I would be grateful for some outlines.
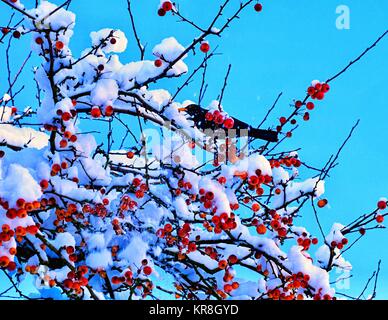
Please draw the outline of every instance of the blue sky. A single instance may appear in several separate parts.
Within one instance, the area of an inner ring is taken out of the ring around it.
[[[283,92],[283,97],[268,124],[275,124],[277,117],[289,114],[289,103],[296,98],[304,98],[305,90],[312,79],[324,80],[333,75],[361,52],[388,28],[387,20],[388,2],[384,0],[361,1],[357,0],[297,0],[263,0],[264,9],[262,13],[257,13],[250,7],[226,31],[221,39],[208,38],[212,47],[219,46],[218,50],[222,55],[215,57],[209,68],[208,78],[209,86],[204,102],[209,102],[219,94],[228,65],[233,64],[223,103],[225,109],[231,114],[247,121],[258,124],[279,92]],[[326,232],[334,221],[346,223],[363,213],[371,211],[381,196],[388,196],[388,154],[386,143],[388,108],[386,82],[388,71],[388,39],[385,39],[361,61],[333,83],[326,99],[312,112],[311,121],[302,124],[293,137],[282,147],[290,149],[302,147],[301,158],[314,166],[323,166],[330,155],[335,152],[357,119],[361,120],[360,125],[341,156],[339,165],[332,173],[326,184],[326,193],[330,206],[318,212]],[[125,0],[106,1],[102,0],[87,1],[73,0],[71,8],[77,15],[77,23],[71,47],[75,55],[90,44],[89,32],[107,27],[118,28],[126,32],[130,42],[127,52],[121,55],[122,62],[129,62],[138,58],[138,51],[131,33]],[[355,266],[349,289],[341,292],[358,295],[381,257],[382,267],[378,289],[378,298],[388,298],[388,230],[373,231],[345,256]],[[184,45],[189,44],[192,38],[198,34],[193,28],[177,21],[175,17],[168,16],[161,18],[155,14],[159,0],[133,1],[133,7],[140,37],[147,45],[146,57],[152,60],[151,49],[165,37],[174,36]],[[193,0],[179,0],[182,13],[206,26],[217,10],[219,1]],[[336,9],[339,5],[347,5],[350,9],[350,30],[338,30],[335,23],[337,18]],[[20,105],[34,105],[34,83],[26,83],[26,89],[18,101]],[[20,40],[20,45],[14,48],[13,66],[18,66],[27,53],[25,40]],[[180,100],[195,99],[200,84],[197,80],[181,94]],[[5,90],[4,44],[0,54],[0,90]],[[316,231],[312,210],[305,210],[302,222]],[[200,63],[201,53],[194,57],[189,57],[186,61],[192,68]],[[182,82],[173,80],[160,84],[173,91]],[[6,23],[6,17],[0,14],[0,24]],[[23,76],[30,76],[31,64]],[[232,7],[236,7],[240,1],[232,0]],[[2,13],[5,5],[0,5]]]

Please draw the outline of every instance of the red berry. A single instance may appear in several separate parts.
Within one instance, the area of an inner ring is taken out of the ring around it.
[[[99,118],[101,115],[101,111],[99,107],[93,107],[91,110],[91,116],[94,118]]]
[[[319,100],[323,100],[325,95],[322,91],[320,91],[316,93],[316,98]]]
[[[161,16],[165,16],[166,12],[163,8],[160,8],[158,11],[158,15]]]
[[[68,143],[67,144],[67,140],[63,139],[59,142],[60,148],[64,149],[62,148],[66,148]]]
[[[303,102],[299,100],[297,102],[296,100],[295,106],[296,108],[300,108],[303,104]]]
[[[36,44],[41,45],[43,44],[43,39],[41,37],[37,37],[35,40]]]
[[[107,107],[106,105],[105,112],[105,116],[109,116],[108,117],[113,115],[114,111],[113,107],[109,105]]]
[[[163,10],[167,12],[171,10],[172,10],[172,3],[169,1],[165,1],[162,5]]]
[[[191,242],[188,247],[189,251],[192,252],[196,251],[197,249],[197,247],[195,243],[193,242]]]
[[[384,216],[380,215],[377,215],[376,218],[377,223],[382,223],[384,220]]]
[[[223,124],[226,129],[232,129],[234,125],[234,120],[232,118],[229,118],[225,119],[225,120]]]
[[[208,121],[212,121],[213,119],[213,114],[211,112],[207,112],[205,115],[205,119]]]
[[[200,46],[200,50],[204,53],[207,53],[210,49],[210,45],[206,42],[202,42]]]
[[[258,203],[254,203],[253,205],[252,203],[252,211],[256,212],[260,210],[260,205]]]
[[[61,41],[57,41],[55,45],[56,49],[60,51],[61,50],[64,48],[64,43]]]
[[[227,265],[227,261],[225,260],[220,260],[218,264],[218,267],[221,269],[225,269]]]
[[[163,63],[161,59],[158,59],[154,61],[154,62],[155,67],[159,67],[158,68],[162,66]]]
[[[314,108],[314,103],[313,102],[309,102],[306,104],[306,108],[309,110],[313,110]]]
[[[386,201],[381,200],[381,201],[378,202],[377,205],[380,210],[385,210],[387,208],[387,204]]]
[[[321,91],[325,93],[329,91],[330,90],[330,86],[326,83],[323,83],[321,87]]]
[[[73,288],[73,281],[69,279],[66,279],[63,283],[63,284],[66,288],[71,289]]]
[[[143,273],[148,276],[149,275],[152,273],[152,268],[149,266],[145,266],[143,269]]]
[[[45,180],[41,180],[40,183],[41,188],[45,190],[46,189],[48,188],[49,184],[49,182],[48,181],[44,179]]]
[[[7,269],[10,273],[11,272],[15,270],[16,268],[16,263],[12,261],[11,260],[8,264]]]
[[[21,33],[18,31],[16,29],[13,33],[13,37],[17,39],[19,39],[21,37]]]
[[[238,261],[238,259],[236,255],[230,255],[228,259],[229,264],[232,264],[230,265],[237,263]]]
[[[25,200],[23,198],[19,198],[16,202],[16,204],[19,208],[23,208],[25,204]]]
[[[259,224],[261,225],[258,225],[256,229],[257,233],[262,235],[266,233],[267,229],[265,225],[263,224]]]
[[[69,112],[66,112],[62,113],[61,117],[63,121],[69,121],[71,118],[71,114]]]
[[[258,3],[256,5],[255,3],[254,10],[257,12],[261,12],[263,7],[262,8],[262,4]]]
[[[314,87],[310,86],[307,90],[307,93],[311,96],[315,94],[316,90]]]
[[[326,199],[322,199],[317,202],[319,203],[317,203],[319,208],[323,208],[324,207],[328,204],[328,200]]]

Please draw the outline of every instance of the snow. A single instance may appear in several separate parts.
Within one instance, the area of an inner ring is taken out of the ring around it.
[[[35,21],[39,21],[34,25],[39,29],[50,28],[55,31],[63,27],[73,28],[75,21],[75,14],[62,8],[58,10],[56,5],[47,1],[41,1],[38,7],[27,11],[31,15],[36,17]]]
[[[102,269],[108,268],[111,265],[113,264],[111,253],[108,249],[104,249],[100,251],[94,251],[88,254],[86,258],[86,264],[92,268],[95,269],[103,268]]]
[[[35,180],[27,169],[23,167],[18,164],[11,164],[2,174],[0,182],[0,197],[8,200],[10,206],[16,206],[16,201],[21,198],[28,202],[34,201],[40,198],[42,194],[41,189],[39,185]]]
[[[171,62],[175,60],[182,55],[185,50],[185,48],[180,44],[178,42],[174,37],[171,37],[164,39],[160,44],[156,45],[153,49],[153,54],[158,57],[164,60],[164,61]],[[181,58],[184,58],[188,55],[185,55]]]
[[[51,243],[55,248],[60,249],[68,246],[75,247],[76,242],[72,234],[68,232],[63,232],[65,233],[58,233],[53,241],[51,241]]]
[[[118,91],[119,89],[116,81],[112,79],[100,79],[96,84],[95,88],[92,90],[91,95],[91,101],[94,105],[99,106],[103,106],[112,105],[118,97]]]
[[[345,238],[341,231],[344,227],[342,224],[338,223],[334,223],[331,228],[331,229],[328,234],[325,238],[325,241],[329,244],[331,244],[332,241],[335,241],[337,243],[341,243],[342,239]]]
[[[301,248],[302,247],[294,246],[290,248],[286,264],[294,273],[301,272],[310,276],[309,284],[318,291],[318,289],[322,289],[322,295],[327,294],[333,296],[335,292],[333,288],[331,288],[330,283],[329,275],[325,270],[320,268],[316,266],[302,253]]]
[[[95,234],[85,235],[85,239],[87,239],[88,247],[89,250],[98,249],[100,250],[104,248],[106,244],[105,243],[104,233],[96,233]]]
[[[45,133],[37,131],[31,128],[25,127],[20,128],[14,126],[10,124],[0,124],[0,144],[7,144],[14,147],[18,147],[23,148],[27,146],[33,148],[41,149],[47,146],[48,142],[48,137]]]
[[[324,188],[325,182],[317,177],[315,178],[309,178],[302,182],[290,181],[287,185],[286,189],[285,194],[283,189],[280,195],[275,195],[273,200],[273,204],[275,208],[280,208],[286,203],[290,203],[301,197],[302,195],[311,194],[315,197],[319,197],[323,195],[325,190]],[[278,169],[278,173],[283,171]],[[277,178],[279,181],[279,176]]]
[[[95,48],[96,47],[100,45],[102,40],[108,38],[112,36],[116,41],[113,45],[110,41],[101,49],[105,52],[108,53],[113,52],[120,53],[125,51],[128,43],[128,41],[124,33],[120,30],[114,30],[106,28],[96,32],[91,32],[90,36],[92,40],[92,44]]]
[[[120,260],[123,260],[127,262],[129,266],[133,266],[132,267],[140,265],[142,260],[147,258],[147,251],[149,250],[149,246],[147,242],[143,241],[143,239],[138,235],[134,235],[128,244],[129,245],[126,245],[124,249],[119,252],[118,256]]]
[[[12,108],[10,107],[4,106],[0,106],[0,123],[8,122],[11,118],[12,114]]]

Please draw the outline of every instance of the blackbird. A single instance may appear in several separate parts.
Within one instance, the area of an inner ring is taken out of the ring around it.
[[[248,124],[240,120],[233,117],[229,117],[233,119],[234,123],[233,127],[236,131],[236,136],[239,137],[240,130],[248,130],[248,136],[258,139],[263,140],[270,142],[278,142],[278,132],[271,130],[266,130],[255,128]],[[192,121],[195,123],[196,127],[202,130],[211,129],[216,130],[217,126],[214,122],[206,120],[206,115],[209,111],[195,104],[192,104],[180,109],[180,111],[183,111],[187,113]]]

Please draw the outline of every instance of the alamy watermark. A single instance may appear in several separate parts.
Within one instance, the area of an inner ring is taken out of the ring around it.
[[[335,23],[337,29],[340,30],[349,30],[350,28],[350,10],[349,6],[345,5],[340,5],[336,7],[336,13],[338,16]]]

